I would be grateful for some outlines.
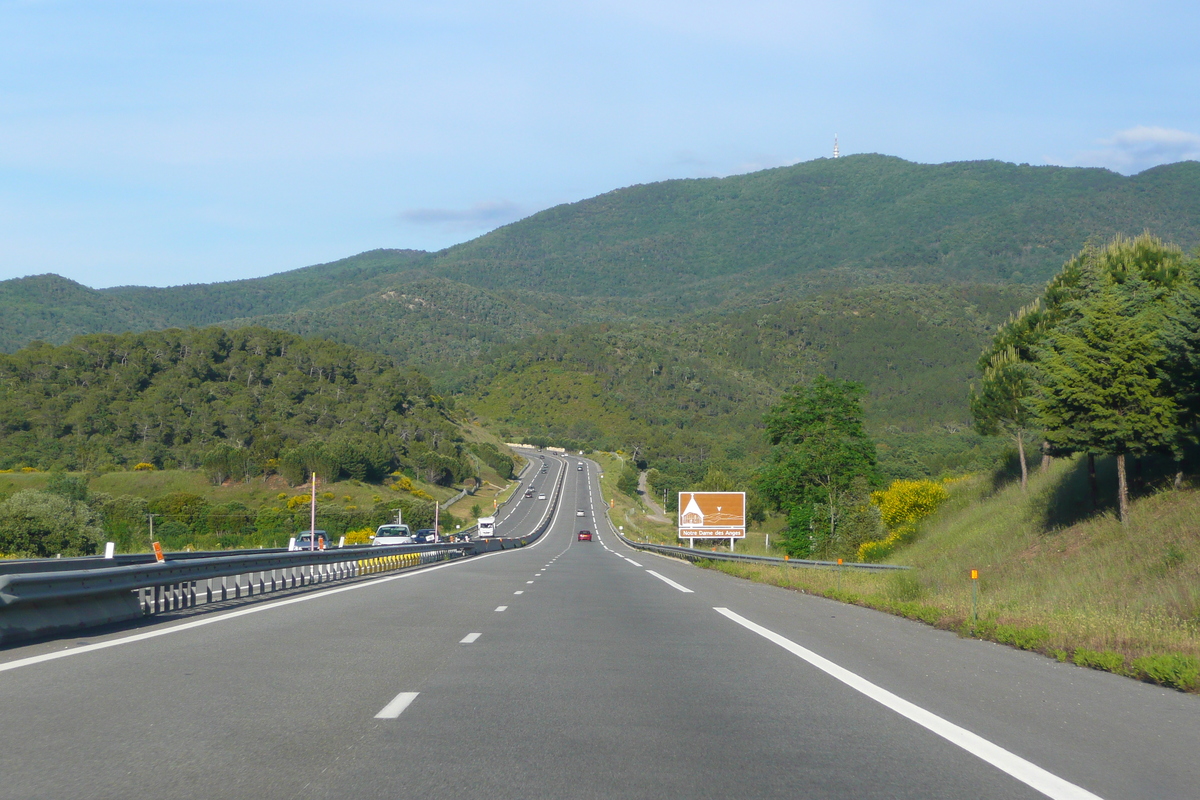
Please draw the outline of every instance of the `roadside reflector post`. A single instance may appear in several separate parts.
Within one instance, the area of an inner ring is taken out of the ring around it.
[[[165,561],[165,559],[161,545],[159,542],[156,541],[152,543],[153,551],[157,562],[161,563]]]
[[[972,633],[974,633],[977,625],[977,603],[979,571],[973,568],[970,572],[970,576],[972,588]]]
[[[841,580],[843,560],[842,558],[837,558],[837,590],[840,594],[841,590]]]
[[[111,542],[107,542],[105,547],[104,559],[113,559],[115,554],[115,543]]]

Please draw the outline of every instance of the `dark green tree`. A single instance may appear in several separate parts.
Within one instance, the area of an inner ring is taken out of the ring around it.
[[[1005,435],[1015,440],[1021,471],[1021,485],[1024,490],[1029,479],[1024,447],[1025,437],[1034,421],[1034,415],[1027,402],[1034,389],[1033,377],[1030,362],[1022,360],[1016,347],[1011,344],[998,352],[985,355],[981,369],[983,378],[978,391],[971,391],[970,408],[976,430],[985,436]]]
[[[1161,310],[1153,301],[1153,288],[1136,276],[1120,282],[1109,273],[1097,276],[1098,291],[1073,305],[1074,318],[1049,332],[1037,352],[1039,389],[1031,401],[1050,442],[1066,450],[1109,453],[1117,458],[1119,510],[1122,523],[1128,519],[1127,455],[1141,456],[1155,449],[1169,447],[1177,438],[1178,407],[1162,378],[1168,352],[1161,334]]]
[[[52,493],[34,490],[25,490],[15,494],[0,504],[0,553],[25,557],[81,556],[94,554],[103,540],[103,531],[97,523],[94,513],[85,503]]]
[[[864,391],[860,385],[819,376],[810,383],[798,385],[781,399],[764,418],[768,441],[771,446],[769,461],[758,476],[758,485],[765,498],[788,517],[784,546],[791,555],[805,557],[836,540],[841,512],[863,498],[855,496],[879,481],[874,442],[865,433],[861,401]]]

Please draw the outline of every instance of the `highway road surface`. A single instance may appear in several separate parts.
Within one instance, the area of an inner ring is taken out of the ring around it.
[[[568,458],[561,501],[548,534],[527,548],[157,620],[133,628],[0,650],[0,798],[846,798],[1063,798],[1171,800],[1200,797],[1200,707],[1197,698],[940,631],[868,610],[745,581],[630,549],[617,540],[604,520],[595,465]],[[501,516],[501,534],[532,530],[548,502],[534,497]],[[540,489],[559,477],[562,459],[551,455],[548,475],[530,471]],[[576,541],[581,527],[598,533],[593,542]]]

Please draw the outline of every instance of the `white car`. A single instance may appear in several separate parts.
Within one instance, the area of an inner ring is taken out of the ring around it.
[[[578,517],[584,517],[586,513],[582,510],[577,510],[576,515]]]
[[[386,524],[380,526],[372,538],[371,545],[388,545],[413,544],[414,540],[408,525],[402,524]]]
[[[543,494],[539,494],[538,496],[538,500],[545,500],[546,498],[547,497]]]

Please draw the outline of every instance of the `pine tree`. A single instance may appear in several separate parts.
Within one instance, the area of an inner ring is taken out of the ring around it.
[[[1123,281],[1107,272],[1092,276],[1098,289],[1084,300],[1073,303],[1074,319],[1051,330],[1037,351],[1039,390],[1031,402],[1051,443],[1068,450],[1110,453],[1117,457],[1120,517],[1123,522],[1128,518],[1128,487],[1125,456],[1140,456],[1174,441],[1179,406],[1165,390],[1162,378],[1167,352],[1159,328],[1161,310],[1153,301],[1154,288],[1137,275],[1126,275]]]
[[[1024,448],[1024,438],[1033,423],[1033,414],[1026,403],[1033,390],[1030,362],[1021,359],[1016,348],[1010,345],[989,356],[983,370],[983,379],[979,392],[971,392],[970,407],[976,429],[983,435],[1008,435],[1016,441],[1020,465],[1022,490],[1027,487],[1028,473]]]

